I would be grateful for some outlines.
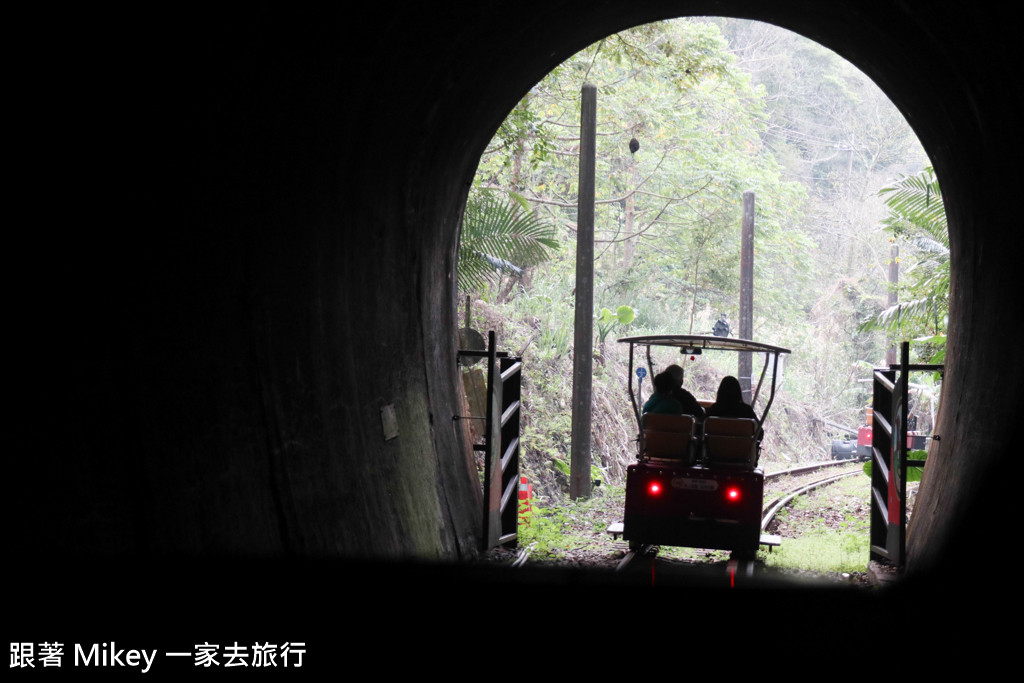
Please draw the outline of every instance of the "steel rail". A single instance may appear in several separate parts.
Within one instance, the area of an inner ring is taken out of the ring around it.
[[[850,465],[852,461],[846,460],[841,461],[829,461],[799,466],[785,470],[764,474],[765,481],[788,475],[793,476],[831,467]]]
[[[763,532],[779,510],[791,503],[797,496],[806,494],[818,488],[835,482],[846,477],[855,475],[861,473],[860,469],[842,473],[799,486],[782,494],[770,504],[763,508],[763,513],[761,525],[761,529]]]

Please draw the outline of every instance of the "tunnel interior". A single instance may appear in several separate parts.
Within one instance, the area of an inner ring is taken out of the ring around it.
[[[963,547],[1004,543],[1014,508],[1009,499],[985,496],[1006,473],[1022,366],[1007,340],[1007,279],[1023,246],[1012,202],[1018,179],[1020,81],[1012,65],[1006,4],[935,1],[923,13],[905,3],[803,0],[782,5],[743,0],[643,1],[631,3],[530,3],[512,13],[486,5],[442,8],[408,4],[318,13],[262,5],[244,12],[208,9],[199,16],[139,16],[140,31],[114,32],[101,16],[67,17],[48,31],[33,94],[47,106],[34,160],[48,190],[37,199],[59,231],[41,229],[31,249],[45,258],[45,272],[32,283],[25,326],[33,340],[25,383],[30,429],[16,467],[14,551],[28,585],[53,579],[53,565],[74,561],[83,581],[125,580],[126,567],[175,566],[185,575],[219,561],[230,576],[270,573],[263,568],[327,561],[385,563],[396,572],[405,564],[473,558],[479,547],[479,495],[471,462],[455,428],[454,267],[459,221],[476,163],[492,134],[523,93],[563,59],[605,35],[642,23],[688,15],[734,16],[773,23],[811,38],[845,57],[875,81],[903,113],[923,144],[943,185],[953,258],[947,371],[936,431],[943,438],[931,454],[909,542],[909,574],[937,580],[949,573]],[[383,411],[394,411],[398,435],[387,439]]]

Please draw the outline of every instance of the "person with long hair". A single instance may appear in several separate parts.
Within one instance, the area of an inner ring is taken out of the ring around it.
[[[751,406],[744,402],[739,381],[734,376],[725,376],[721,382],[716,397],[716,402],[706,410],[707,417],[724,417],[757,419],[756,415]]]

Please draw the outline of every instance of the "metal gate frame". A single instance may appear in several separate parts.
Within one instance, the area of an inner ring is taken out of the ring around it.
[[[906,553],[906,517],[907,467],[925,467],[925,460],[907,460],[907,417],[909,373],[916,371],[944,372],[944,365],[909,364],[909,342],[902,342],[900,363],[892,365],[887,369],[876,369],[873,374],[870,560],[886,562],[897,567],[903,567]]]
[[[520,481],[520,448],[522,358],[509,356],[506,352],[496,352],[495,331],[488,332],[487,352],[469,351],[458,351],[459,356],[482,357],[487,365],[487,404],[483,445],[473,445],[474,450],[484,451],[485,467],[483,489],[483,515],[482,540],[483,550],[500,545],[516,547],[518,540],[518,492]]]

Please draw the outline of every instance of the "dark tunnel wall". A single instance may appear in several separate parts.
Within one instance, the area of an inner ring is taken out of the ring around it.
[[[37,109],[47,132],[32,163],[50,190],[40,207],[54,226],[33,247],[46,263],[25,300],[31,348],[25,411],[39,420],[11,504],[22,523],[11,536],[21,556],[458,558],[472,556],[478,543],[479,501],[474,470],[451,424],[456,410],[452,271],[461,207],[480,152],[508,110],[549,69],[596,38],[638,23],[687,14],[731,15],[764,20],[801,32],[849,58],[884,88],[920,136],[939,174],[948,208],[954,265],[948,372],[938,427],[942,445],[932,454],[910,542],[912,564],[924,572],[940,568],[966,539],[998,539],[1010,522],[1011,504],[982,497],[1010,460],[1022,365],[1005,325],[1020,308],[1003,297],[1023,242],[1012,202],[1020,182],[1019,79],[1003,3],[856,2],[640,1],[628,3],[550,2],[505,6],[390,5],[353,15],[262,6],[244,11],[130,17],[135,30],[116,32],[103,16],[69,17],[46,35],[29,101],[60,101]],[[380,411],[393,406],[399,436],[385,440]]]

